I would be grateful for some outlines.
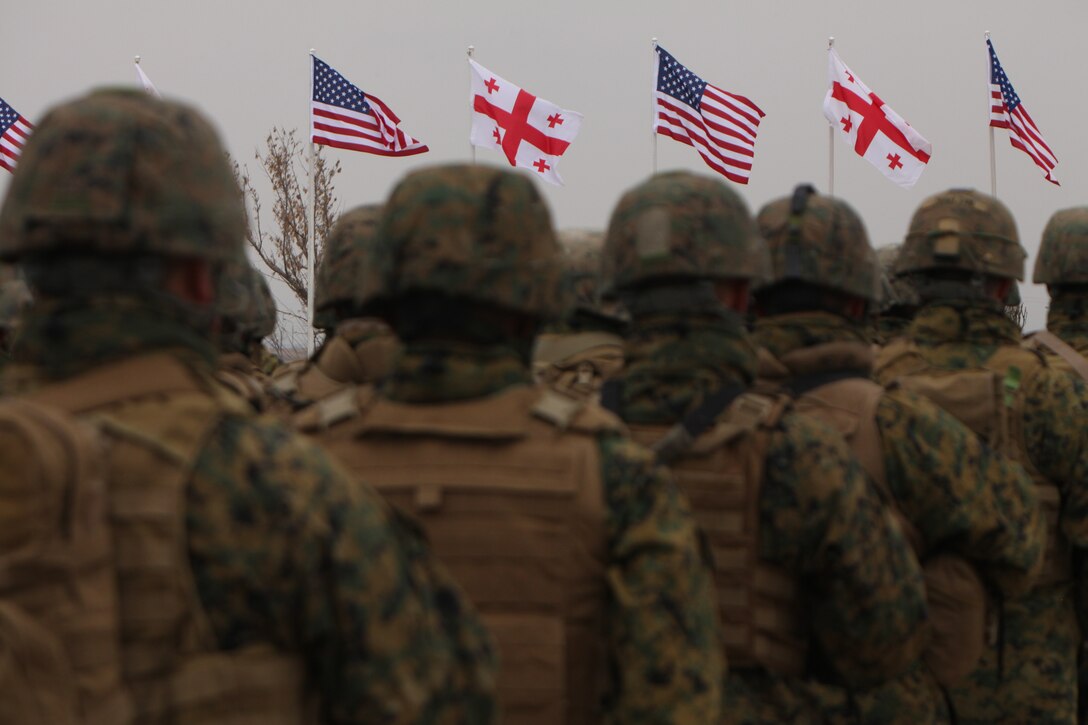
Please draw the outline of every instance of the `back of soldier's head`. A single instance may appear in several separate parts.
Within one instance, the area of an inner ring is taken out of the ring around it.
[[[953,189],[930,197],[921,204],[914,214],[894,269],[896,276],[909,276],[923,302],[947,299],[990,299],[994,296],[986,287],[992,281],[1023,280],[1025,253],[1020,244],[1015,221],[1007,207],[997,199],[973,190]]]
[[[217,307],[221,323],[220,344],[225,351],[236,352],[247,352],[251,345],[257,344],[275,331],[277,313],[276,304],[265,276],[249,264],[228,264],[220,274]]]
[[[383,209],[382,205],[373,204],[355,207],[339,216],[325,240],[323,256],[317,270],[314,301],[314,328],[331,330],[344,321],[361,317],[356,301],[363,276],[374,274],[374,259],[378,238],[378,229]]]
[[[424,337],[463,338],[472,341],[499,341],[507,335],[530,340],[538,324],[562,312],[559,249],[547,207],[531,180],[518,173],[484,166],[452,165],[434,167],[410,173],[395,187],[383,210],[372,269],[358,278],[356,301],[363,313],[385,317],[405,340]]]
[[[550,331],[562,333],[589,330],[601,330],[619,332],[626,326],[626,316],[620,303],[611,295],[603,294],[601,279],[601,264],[604,234],[600,231],[583,229],[569,229],[560,231],[558,235],[562,250],[561,260],[562,266],[561,284],[565,306],[560,318],[548,327]]]
[[[715,282],[749,282],[764,273],[767,265],[765,248],[757,233],[746,204],[738,194],[715,179],[687,172],[669,172],[656,175],[624,193],[611,215],[602,260],[603,292],[620,296],[636,315],[649,306],[675,309],[714,303],[713,286]]]
[[[198,111],[181,103],[156,99],[145,93],[128,90],[99,90],[49,110],[26,144],[0,213],[0,258],[22,263],[32,287],[48,296],[93,297],[100,294],[157,295],[163,267],[173,259],[203,260],[212,265],[243,262],[245,214],[242,199],[215,130]]]
[[[1038,284],[1047,284],[1052,296],[1063,294],[1088,295],[1088,205],[1058,211],[1052,215],[1044,230],[1034,268],[1033,281]]]
[[[849,307],[857,308],[862,314],[879,299],[879,278],[877,261],[862,220],[846,202],[836,198],[818,195],[810,184],[797,186],[792,195],[772,201],[761,209],[756,220],[759,232],[767,242],[771,263],[769,272],[756,289],[757,313],[762,314],[782,314],[821,310],[846,315]]]

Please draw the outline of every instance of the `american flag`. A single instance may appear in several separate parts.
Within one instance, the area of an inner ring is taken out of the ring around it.
[[[653,124],[656,133],[695,147],[709,167],[736,183],[747,184],[750,176],[758,125],[765,114],[758,106],[743,96],[727,92],[706,82],[676,60],[671,54],[658,45],[655,96],[656,117]]]
[[[24,143],[33,129],[33,125],[19,114],[1,98],[0,101],[0,166],[10,172],[14,172],[16,161],[22,151]]]
[[[990,116],[990,127],[1009,129],[1011,146],[1023,151],[1043,170],[1046,180],[1056,185],[1060,185],[1053,173],[1058,160],[1043,138],[1041,133],[1019,98],[998,59],[991,41],[987,39],[990,61],[990,85],[991,93]]]
[[[377,97],[365,93],[316,56],[311,56],[313,63],[311,114],[311,141],[316,144],[386,156],[406,156],[427,152],[429,147],[397,128],[401,120]]]

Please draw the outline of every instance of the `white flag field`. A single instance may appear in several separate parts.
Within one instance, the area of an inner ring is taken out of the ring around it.
[[[583,117],[580,113],[563,109],[553,103],[539,98],[488,70],[470,58],[471,78],[470,104],[473,110],[470,143],[475,146],[492,149],[504,154],[511,165],[529,170],[541,180],[558,185],[564,184],[557,170],[558,161],[578,134]]]
[[[824,115],[830,123],[836,126],[857,153],[878,169],[893,182],[904,188],[910,188],[917,182],[930,158],[932,151],[931,144],[865,85],[842,61],[832,47],[829,51],[829,88],[823,104]]]

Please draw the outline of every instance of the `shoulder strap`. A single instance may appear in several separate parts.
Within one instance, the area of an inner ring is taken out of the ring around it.
[[[1056,335],[1046,330],[1034,333],[1029,339],[1048,349],[1070,365],[1073,370],[1084,380],[1088,382],[1088,360],[1070,345]]]
[[[620,410],[624,388],[623,381],[619,379],[611,379],[604,382],[600,390],[599,397],[599,405],[604,409],[621,417]]]
[[[82,413],[117,400],[176,391],[196,391],[204,389],[190,370],[173,356],[165,353],[159,353],[129,359],[99,367],[81,375],[54,383],[33,392],[30,397],[75,413]]]
[[[724,387],[705,399],[700,405],[686,415],[683,420],[672,426],[666,434],[651,446],[659,463],[670,464],[690,449],[695,440],[713,425],[716,420],[729,405],[746,391],[745,386],[733,385]]]
[[[845,369],[827,371],[794,377],[785,386],[796,398],[815,389],[831,383],[849,379],[861,378],[867,380],[871,379],[868,371],[859,369],[855,370]]]

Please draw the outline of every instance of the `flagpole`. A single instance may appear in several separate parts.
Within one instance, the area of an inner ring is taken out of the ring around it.
[[[650,100],[651,100],[651,137],[652,159],[652,174],[657,174],[657,146],[656,119],[657,114],[656,103],[656,88],[657,80],[656,76],[658,39],[654,36],[651,40],[651,68],[652,80]]]
[[[995,137],[994,127],[988,123],[989,141],[990,176],[991,188],[991,196],[997,197],[996,159],[995,150]],[[990,113],[989,109],[992,105],[992,100],[989,80],[988,79],[986,95],[987,98],[988,118]],[[987,52],[987,78],[989,79],[991,71],[989,55]],[[991,33],[987,30],[985,33],[985,39],[989,42]]]
[[[834,140],[835,128],[833,124],[829,122],[828,125],[829,151],[829,165],[828,188],[828,196],[834,196]],[[832,35],[828,39],[828,52],[830,53],[833,48],[835,39]]]
[[[307,246],[308,261],[307,268],[307,320],[308,328],[306,332],[307,346],[307,357],[311,357],[314,352],[314,333],[313,329],[314,315],[316,251],[316,183],[317,175],[315,159],[316,155],[312,135],[312,118],[307,120],[310,132],[309,153],[310,183],[310,221],[308,225]],[[310,79],[311,83],[310,98],[313,99],[313,73],[315,50],[311,48],[309,52],[311,63]]]
[[[470,153],[473,166],[476,164],[476,148],[472,141],[472,127],[474,122],[473,107],[470,103]],[[474,45],[469,45],[467,49],[467,59],[471,61],[473,57],[475,48]]]

